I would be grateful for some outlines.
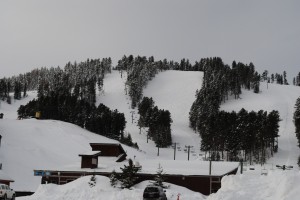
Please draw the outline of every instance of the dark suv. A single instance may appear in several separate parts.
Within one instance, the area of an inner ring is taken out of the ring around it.
[[[162,187],[156,186],[154,186],[150,185],[152,186],[147,186],[144,191],[143,196],[143,200],[167,200],[167,198],[165,192]]]

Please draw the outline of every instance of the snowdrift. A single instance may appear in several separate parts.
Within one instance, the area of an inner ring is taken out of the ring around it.
[[[67,184],[63,185],[55,185],[51,184],[45,185],[40,185],[35,194],[29,197],[21,197],[16,199],[21,200],[63,200],[77,200],[81,199],[96,200],[141,200],[143,197],[143,193],[144,189],[149,183],[149,181],[145,181],[137,185],[130,189],[124,189],[114,188],[110,186],[110,182],[109,178],[101,176],[96,176],[96,184],[93,188],[89,184],[91,176],[86,176],[81,178]],[[205,199],[204,196],[199,193],[196,193],[185,188],[170,184],[164,183],[169,185],[169,189],[166,189],[166,195],[169,200],[176,200],[178,194],[182,194],[181,197],[182,199],[197,200]]]
[[[227,176],[222,179],[222,188],[215,194],[210,195],[207,200],[245,200],[295,200],[299,199],[300,193],[300,173],[297,169],[297,171],[276,171],[270,172],[267,176],[255,175],[245,175]]]

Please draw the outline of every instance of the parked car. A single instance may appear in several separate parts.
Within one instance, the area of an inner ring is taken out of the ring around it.
[[[165,192],[162,187],[158,186],[157,186],[150,185],[146,187],[143,194],[143,200],[167,200],[167,198]]]
[[[4,184],[0,184],[0,199],[6,200],[8,199],[15,200],[15,196],[16,196],[14,191],[13,190],[12,188],[11,190],[9,186]]]

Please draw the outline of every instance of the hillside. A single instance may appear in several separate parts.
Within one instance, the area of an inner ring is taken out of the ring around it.
[[[231,100],[222,105],[220,108],[229,111],[233,111],[231,110],[239,111],[242,107],[249,111],[265,110],[269,112],[273,110],[278,110],[282,121],[280,122],[279,135],[279,151],[275,155],[275,156],[268,161],[269,164],[292,165],[296,166],[297,160],[300,154],[300,150],[297,146],[297,141],[295,133],[295,127],[293,121],[294,106],[296,102],[296,100],[300,95],[300,88],[295,86],[285,85],[271,84],[261,83],[261,93],[257,94],[247,91],[243,91],[241,99],[235,100]]]
[[[201,88],[203,72],[166,71],[164,72],[160,72],[149,84],[144,90],[144,96],[148,97],[152,97],[156,105],[161,109],[166,109],[170,111],[173,122],[171,127],[172,131],[172,136],[173,142],[179,143],[178,145],[183,149],[185,145],[189,145],[194,146],[195,152],[197,149],[199,154],[199,145],[200,141],[199,136],[192,131],[189,127],[189,122],[188,120],[190,107],[195,99],[195,92]],[[103,96],[99,96],[97,103],[102,103],[113,109],[117,109],[125,114],[127,122],[126,131],[132,135],[133,141],[138,143],[142,151],[146,150],[147,155],[156,156],[156,149],[152,150],[155,145],[151,140],[147,145],[146,140],[146,131],[142,129],[142,134],[139,134],[139,129],[136,125],[139,117],[137,109],[130,109],[130,98],[125,95],[125,85],[126,77],[123,73],[123,79],[117,71],[113,71],[112,73],[107,75],[104,82],[104,92]],[[162,149],[159,154],[167,159],[173,159],[173,149]],[[182,151],[178,153],[178,159],[187,159],[187,155]],[[133,124],[132,121],[132,112],[134,112],[133,117]]]
[[[38,120],[32,119],[18,120],[16,111],[20,105],[24,104],[36,96],[36,92],[30,92],[28,97],[20,101],[13,101],[12,106],[1,101],[0,111],[4,113],[4,119],[0,121],[0,131],[3,137],[0,152],[0,156],[4,172],[17,181],[11,185],[15,190],[25,190],[34,191],[39,187],[40,177],[33,177],[33,169],[47,169],[76,164],[80,162],[78,154],[90,150],[89,142],[110,142],[111,140],[89,132],[73,124],[51,120]],[[240,191],[250,194],[270,181],[275,185],[279,184],[280,179],[286,179],[286,183],[292,183],[291,177],[299,172],[296,166],[297,158],[300,154],[294,131],[294,126],[292,120],[294,105],[300,94],[300,87],[286,86],[271,84],[267,85],[262,82],[260,94],[256,94],[245,90],[238,100],[231,99],[221,106],[221,109],[229,111],[233,110],[238,111],[242,108],[256,111],[262,109],[269,111],[278,110],[282,120],[280,124],[279,151],[273,158],[269,159],[264,167],[270,170],[276,164],[284,164],[293,165],[294,169],[287,174],[283,172],[271,173],[266,177],[260,176],[261,168],[258,164],[255,171],[246,171],[245,175],[232,177],[224,180],[220,191],[215,195],[211,195],[207,199],[230,199]],[[169,109],[173,120],[172,129],[173,142],[179,143],[181,151],[177,151],[176,159],[187,160],[187,154],[183,151],[185,144],[194,146],[190,159],[201,159],[199,148],[200,138],[188,127],[188,115],[190,107],[195,98],[195,91],[201,88],[202,72],[166,71],[158,74],[148,85],[144,90],[144,96],[153,97],[156,105],[161,109]],[[129,98],[125,93],[124,87],[125,77],[121,77],[116,70],[104,78],[104,92],[97,99],[97,104],[102,103],[111,108],[125,113],[127,124],[125,131],[131,134],[134,142],[138,143],[141,151],[124,146],[130,158],[136,155],[136,159],[157,159],[157,149],[152,141],[147,142],[145,129],[140,135],[136,125],[138,118],[137,110],[131,110]],[[173,159],[173,148],[160,149],[160,159]],[[273,196],[274,186],[267,190],[269,196],[275,199],[281,199],[287,191],[286,187]],[[66,198],[63,187],[58,186],[62,191],[58,199]],[[263,193],[261,189],[256,199],[264,199]],[[142,190],[138,189],[134,191],[137,200]],[[172,193],[172,200],[177,198],[170,190],[170,198]],[[46,187],[43,191],[45,196],[47,190],[53,190]],[[229,187],[234,184],[240,187]],[[253,199],[249,196],[242,199]],[[132,124],[132,111],[134,111]],[[186,192],[192,196],[192,192]],[[242,183],[249,181],[246,185]]]
[[[16,114],[3,112],[5,113],[4,119],[0,121],[0,129],[2,136],[2,142],[0,151],[1,161],[3,164],[3,171],[16,181],[11,186],[16,190],[35,191],[40,182],[40,177],[33,177],[33,169],[41,169],[56,168],[76,163],[79,165],[80,161],[79,154],[90,150],[89,142],[116,142],[106,138],[87,131],[73,124],[52,120],[38,120],[34,119],[18,120]],[[8,105],[3,103],[1,106],[5,112],[9,110],[15,112],[19,103]],[[136,150],[129,148],[125,149],[130,152],[133,151],[137,154]],[[28,99],[32,98],[36,93],[30,93]],[[25,99],[21,101],[27,101]]]
[[[75,125],[68,123],[52,120],[39,120],[33,119],[17,120],[17,109],[21,105],[36,97],[36,92],[30,92],[26,98],[19,101],[15,101],[10,105],[4,102],[1,105],[1,110],[4,114],[4,119],[0,121],[0,130],[3,137],[0,151],[1,161],[3,164],[3,170],[13,178],[16,182],[11,185],[15,190],[24,190],[35,191],[40,181],[40,177],[33,177],[33,169],[43,169],[60,167],[80,162],[79,153],[86,152],[90,150],[89,142],[108,142],[112,140],[106,138],[89,132]],[[201,79],[202,73],[181,72],[175,71],[168,71],[160,74],[153,80],[150,83],[145,93],[153,97],[159,107],[167,102],[156,100],[155,97],[160,96],[162,91],[157,88],[151,89],[153,83],[155,88],[155,84],[163,85],[166,91],[170,91],[165,95],[172,97],[172,92],[180,84],[182,88],[192,83],[199,83],[193,85],[190,89],[180,90],[174,94],[173,98],[166,99],[169,101],[181,97],[185,97],[180,101],[175,101],[171,105],[175,106],[174,115],[172,111],[172,117],[174,121],[172,128],[177,133],[177,137],[190,137],[181,141],[180,138],[176,141],[189,145],[191,141],[196,144],[199,142],[199,137],[191,131],[181,132],[182,127],[188,130],[188,120],[183,118],[182,115],[188,117],[189,108],[192,103],[196,89],[201,86]],[[136,111],[134,124],[131,123],[131,111],[128,98],[124,93],[124,79],[121,79],[117,71],[114,71],[106,76],[104,83],[104,94],[98,97],[98,103],[102,102],[112,109],[117,109],[121,112],[125,112],[127,123],[126,131],[132,134],[133,140],[140,146],[141,152],[131,148],[125,148],[130,157],[143,158],[156,158],[157,150],[154,143],[150,140],[147,144],[145,134],[139,134],[139,130],[135,124],[137,120],[137,111]],[[165,159],[173,159],[173,149],[160,149],[160,158]],[[186,159],[187,155],[181,151],[178,155],[177,159]],[[173,128],[177,126],[181,129]],[[176,140],[176,133],[174,137]]]

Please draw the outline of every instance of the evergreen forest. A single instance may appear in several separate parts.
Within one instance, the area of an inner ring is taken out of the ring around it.
[[[279,124],[280,119],[278,111],[273,111],[268,114],[267,112],[262,110],[257,112],[248,112],[242,108],[238,113],[234,112],[229,113],[224,111],[220,111],[220,105],[228,99],[228,96],[233,96],[237,99],[241,93],[243,88],[247,90],[253,90],[254,93],[259,93],[260,79],[260,75],[256,72],[253,64],[246,65],[242,63],[233,62],[231,67],[224,64],[221,58],[208,58],[202,60],[204,75],[203,82],[201,90],[196,93],[196,99],[191,108],[190,113],[190,126],[194,131],[199,133],[202,139],[201,144],[201,150],[208,152],[210,159],[215,160],[225,159],[224,152],[226,152],[226,159],[236,161],[242,159],[249,160],[251,164],[254,159],[263,164],[267,156],[277,151],[278,145],[277,141]]]
[[[253,63],[246,64],[234,61],[231,66],[224,64],[221,58],[217,57],[200,59],[193,64],[187,59],[183,59],[179,62],[164,60],[155,60],[153,56],[145,57],[129,55],[121,58],[113,68],[111,58],[95,59],[88,59],[83,62],[68,62],[64,68],[56,67],[35,69],[30,72],[7,78],[0,79],[0,99],[9,103],[13,98],[17,100],[27,96],[27,91],[37,90],[37,98],[20,107],[18,111],[20,118],[33,117],[36,111],[41,111],[41,119],[51,119],[60,120],[72,123],[98,134],[118,140],[131,146],[139,147],[136,143],[132,142],[131,135],[124,133],[126,122],[125,116],[117,110],[113,110],[102,104],[96,106],[96,93],[102,94],[105,75],[116,69],[126,80],[124,87],[125,93],[130,97],[132,109],[137,109],[140,116],[138,124],[141,130],[147,128],[147,137],[155,142],[157,147],[169,147],[172,143],[171,125],[172,120],[170,111],[158,108],[151,97],[143,97],[143,90],[152,79],[160,72],[167,70],[194,71],[204,71],[202,88],[196,92],[195,101],[191,106],[189,119],[191,128],[202,137],[201,150],[209,153],[210,159],[215,160],[225,159],[230,160],[237,160],[242,159],[264,163],[267,157],[278,150],[278,132],[280,117],[278,111],[267,112],[262,110],[255,112],[242,109],[238,112],[226,112],[220,110],[220,105],[232,97],[239,99],[243,89],[251,90],[255,93],[260,93],[260,81],[266,81],[281,84],[287,84],[286,73],[268,76],[268,70],[261,75],[257,72]],[[300,135],[297,124],[297,115],[295,111],[295,120],[297,135]],[[299,74],[294,80],[295,85],[299,84]]]

